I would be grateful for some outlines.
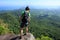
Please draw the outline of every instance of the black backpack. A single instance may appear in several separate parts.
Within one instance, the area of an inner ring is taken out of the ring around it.
[[[24,12],[22,16],[24,16],[22,18],[22,22],[27,22],[28,21],[29,13],[25,12]]]

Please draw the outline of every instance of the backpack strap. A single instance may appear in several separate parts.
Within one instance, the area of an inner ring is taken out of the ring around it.
[[[31,17],[31,14],[29,12],[29,17]]]
[[[24,12],[23,10],[21,15],[23,18]]]
[[[23,18],[25,11],[22,11],[22,14],[21,14]],[[30,13],[29,12],[28,16],[31,17]]]

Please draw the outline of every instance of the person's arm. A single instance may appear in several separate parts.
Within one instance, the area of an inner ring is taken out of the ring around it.
[[[24,12],[22,10],[22,14],[21,14],[19,22],[23,19],[22,18]]]
[[[20,22],[22,20],[22,16],[20,16]]]
[[[22,17],[20,15],[19,18],[19,22],[21,22]]]

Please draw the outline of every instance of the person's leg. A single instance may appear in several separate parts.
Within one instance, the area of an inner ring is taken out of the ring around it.
[[[24,25],[25,24],[21,23],[20,28],[20,40],[22,38],[23,34]]]
[[[23,33],[23,28],[21,28],[20,31],[20,39],[22,39]]]
[[[26,27],[26,33],[28,33],[28,27]]]
[[[21,28],[20,32],[20,36],[24,35],[23,34],[23,28]]]
[[[28,27],[28,21],[25,26],[26,26],[26,33],[27,35],[29,30]]]
[[[28,27],[26,27],[26,31],[24,35],[27,35],[28,33]]]

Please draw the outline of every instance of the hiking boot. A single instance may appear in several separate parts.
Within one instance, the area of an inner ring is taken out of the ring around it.
[[[22,39],[22,36],[20,36],[19,39]]]
[[[28,33],[23,34],[26,35],[28,35]]]
[[[28,35],[26,33],[23,35]]]

